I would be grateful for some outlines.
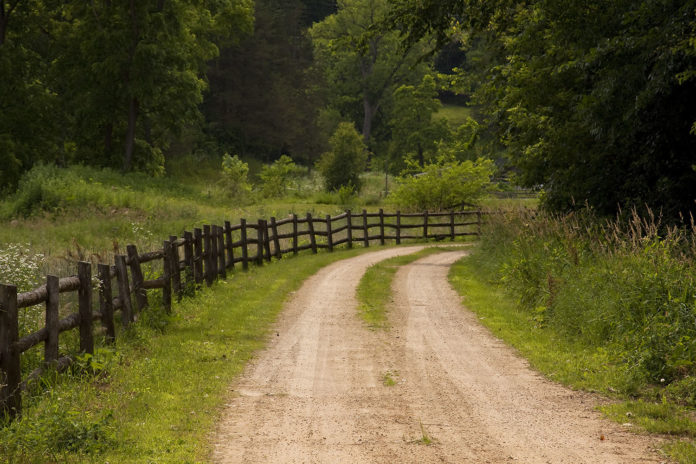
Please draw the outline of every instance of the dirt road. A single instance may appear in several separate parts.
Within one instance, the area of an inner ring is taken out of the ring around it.
[[[623,431],[622,426],[603,420],[593,408],[597,401],[589,395],[568,390],[546,380],[529,368],[526,362],[477,323],[476,317],[461,307],[458,295],[447,285],[447,269],[465,252],[447,252],[429,256],[399,270],[394,283],[395,303],[390,315],[391,330],[368,331],[357,316],[354,294],[357,283],[368,266],[385,258],[416,251],[420,246],[380,251],[335,263],[309,279],[294,296],[278,322],[274,338],[234,387],[215,439],[214,461],[224,463],[512,463],[650,463],[663,461],[652,448],[652,439]]]

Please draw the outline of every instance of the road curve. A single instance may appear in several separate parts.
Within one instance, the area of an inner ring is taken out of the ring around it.
[[[334,263],[307,280],[284,309],[268,347],[250,364],[232,391],[214,439],[213,461],[220,463],[510,463],[652,463],[664,461],[652,450],[653,442],[647,437],[631,434],[603,419],[593,410],[597,400],[586,394],[572,391],[548,381],[530,369],[526,362],[477,323],[476,317],[460,306],[459,298],[446,281],[448,268],[466,252],[446,252],[428,256],[398,270],[393,287],[395,300],[390,315],[391,330],[374,332],[366,328],[356,314],[355,288],[368,266],[387,258],[414,252],[422,247],[406,247],[379,251]]]

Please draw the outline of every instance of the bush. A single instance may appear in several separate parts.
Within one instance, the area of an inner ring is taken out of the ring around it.
[[[629,223],[603,222],[588,212],[559,217],[533,214],[514,214],[503,218],[491,217],[482,237],[482,243],[476,261],[495,276],[520,303],[521,308],[540,329],[552,331],[564,339],[611,352],[612,363],[620,366],[627,377],[624,386],[636,385],[627,378],[637,379],[638,384],[667,386],[674,382],[684,385],[692,385],[693,381],[686,380],[696,375],[696,250],[696,231],[685,229],[664,229],[656,219],[641,219],[634,214]],[[684,394],[675,386],[674,395]],[[684,402],[694,402],[692,396]]]
[[[330,139],[329,143],[332,150],[323,154],[317,166],[324,177],[326,191],[334,191],[344,187],[350,188],[357,193],[361,187],[360,174],[365,170],[367,161],[367,148],[359,134],[352,123],[342,122],[338,127]]]
[[[403,209],[409,210],[429,210],[438,211],[458,207],[464,204],[474,204],[484,195],[493,189],[490,179],[494,171],[494,164],[491,160],[480,158],[475,161],[466,160],[460,161],[448,156],[439,156],[435,162],[425,165],[421,173],[417,163],[408,160],[409,169],[412,174],[406,174],[397,179],[397,187],[390,196],[391,200]]]
[[[248,180],[249,166],[236,155],[232,156],[226,153],[222,159],[222,178],[220,182],[226,194],[231,198],[239,200],[245,198],[251,191],[251,185]]]
[[[283,155],[272,164],[263,166],[259,176],[262,182],[262,192],[265,197],[281,197],[287,194],[288,187],[296,187],[296,178],[301,174],[302,169],[297,166],[288,155]]]

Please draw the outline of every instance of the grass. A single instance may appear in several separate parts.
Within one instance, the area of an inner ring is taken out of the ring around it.
[[[470,107],[448,104],[443,104],[439,111],[433,116],[436,118],[447,119],[452,128],[456,128],[465,123],[468,119],[473,117],[474,108]]]
[[[626,401],[599,407],[606,416],[619,423],[634,425],[645,431],[653,433],[682,436],[696,438],[696,423],[689,418],[689,411],[682,407],[665,402],[661,403],[654,403],[639,400],[635,401]]]
[[[356,295],[358,300],[358,311],[367,326],[372,329],[388,329],[388,321],[387,310],[392,298],[391,283],[395,274],[400,267],[411,263],[419,259],[442,250],[441,248],[431,247],[412,254],[391,258],[375,264],[369,267],[359,282]]]
[[[173,168],[174,173],[171,177],[152,178],[137,173],[125,175],[110,170],[76,166],[65,169],[41,165],[25,175],[23,186],[18,193],[0,200],[0,249],[7,244],[20,244],[34,255],[43,255],[43,265],[38,275],[50,273],[62,276],[74,273],[74,261],[81,260],[108,261],[113,254],[123,253],[127,244],[135,244],[141,252],[161,247],[163,239],[203,225],[229,220],[234,223],[243,217],[250,221],[274,216],[280,219],[294,212],[300,215],[310,212],[315,216],[336,215],[349,206],[360,210],[366,202],[373,204],[366,209],[372,210],[379,201],[379,187],[384,180],[378,175],[366,175],[366,197],[351,198],[348,204],[333,203],[339,199],[329,195],[328,200],[318,204],[315,197],[321,195],[315,178],[308,179],[302,191],[281,199],[266,199],[251,197],[241,201],[226,197],[219,185],[220,176],[212,167],[204,163],[203,176],[186,174],[199,171],[182,161]]]
[[[417,440],[416,441],[417,443],[422,444],[428,446],[433,445],[434,441],[433,437],[428,433],[425,427],[422,422],[422,421],[419,422],[421,433],[421,437]]]
[[[361,253],[367,249],[357,249],[283,259],[273,265],[235,274],[175,306],[173,316],[169,317],[155,311],[140,320],[132,330],[120,336],[114,349],[101,350],[87,365],[98,368],[99,375],[87,375],[78,370],[72,375],[63,375],[45,381],[47,386],[25,399],[24,417],[0,431],[0,462],[44,463],[55,462],[193,463],[207,461],[211,450],[210,437],[228,394],[228,386],[258,349],[264,345],[269,328],[289,293],[297,289],[306,278],[328,263]]]
[[[384,386],[391,387],[396,385],[399,374],[398,371],[387,371],[383,374],[382,378],[382,382]]]

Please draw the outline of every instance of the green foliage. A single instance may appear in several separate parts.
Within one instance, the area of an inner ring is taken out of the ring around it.
[[[36,457],[41,455],[54,459],[66,452],[77,454],[97,454],[110,446],[113,442],[114,431],[112,425],[112,415],[106,412],[99,417],[86,417],[79,411],[61,409],[59,402],[49,404],[49,409],[40,417],[29,420],[20,420],[5,428],[0,429],[0,449],[6,457],[14,456],[22,462],[40,462]]]
[[[0,108],[0,190],[14,190],[21,173],[40,161],[55,163],[64,166],[78,161],[98,166],[120,167],[125,171],[136,169],[155,176],[162,173],[165,154],[184,129],[200,123],[199,105],[206,86],[205,73],[208,61],[218,55],[218,44],[236,40],[251,28],[253,4],[248,0],[225,0],[202,4],[179,0],[172,1],[104,2],[97,4],[32,0],[10,2],[0,9],[0,94],[4,96]]]
[[[251,154],[269,162],[281,153],[288,153],[297,161],[307,163],[315,161],[324,149],[316,135],[315,117],[320,101],[319,96],[311,90],[317,80],[312,70],[312,45],[305,33],[306,16],[316,14],[302,6],[307,0],[255,0],[254,5],[254,32],[239,42],[221,47],[220,55],[206,73],[211,86],[203,106],[210,132],[229,150],[244,154],[245,158]]]
[[[696,109],[690,102],[696,99],[696,55],[694,48],[696,1],[592,1],[538,0],[524,3],[497,1],[483,3],[460,0],[394,0],[393,24],[405,28],[410,42],[435,32],[443,45],[450,39],[460,40],[468,55],[452,80],[460,94],[472,96],[474,103],[481,105],[483,127],[505,146],[505,152],[520,174],[519,180],[527,187],[544,186],[544,205],[555,212],[577,209],[587,201],[598,213],[611,215],[634,207],[658,210],[673,223],[679,222],[679,213],[693,212],[696,193],[696,173],[691,168],[696,141],[693,131]]]
[[[391,129],[391,136],[390,153],[391,163],[390,171],[396,173],[404,168],[403,160],[409,155],[417,159],[421,167],[425,165],[425,160],[431,160],[436,154],[438,150],[438,142],[448,138],[450,134],[449,126],[446,120],[432,118],[440,107],[435,79],[430,75],[426,75],[418,86],[408,85],[403,85],[396,89],[393,99],[392,115],[389,122]]]
[[[575,215],[558,218],[542,216],[519,215],[492,222],[483,235],[481,254],[509,291],[519,299],[521,307],[539,327],[546,328],[570,340],[609,350],[616,363],[623,367],[627,380],[624,385],[667,385],[696,375],[696,327],[693,322],[696,305],[696,273],[693,267],[693,231],[670,229],[661,236],[659,224],[650,220],[641,220],[636,214],[628,226],[618,222],[600,223],[590,215]],[[685,389],[674,387],[672,397]],[[694,401],[689,394],[683,401],[687,403]]]
[[[222,159],[222,178],[220,182],[224,190],[229,197],[235,199],[244,199],[251,191],[251,185],[248,180],[249,166],[236,155],[232,156],[225,154]]]
[[[389,199],[405,210],[423,211],[421,210],[438,211],[473,204],[480,200],[484,195],[492,190],[491,177],[494,171],[494,163],[490,160],[484,159],[459,161],[450,156],[441,155],[433,162],[427,164],[423,167],[421,173],[419,165],[413,161],[407,162],[411,173],[406,173],[397,180],[397,186],[391,195]]]
[[[270,165],[264,165],[259,175],[262,182],[261,191],[265,197],[281,197],[287,194],[289,188],[297,189],[296,181],[298,176],[302,173],[302,169],[297,166],[290,157],[286,155],[282,155],[281,157]]]
[[[388,139],[388,117],[394,91],[402,85],[418,85],[430,67],[422,58],[429,50],[429,44],[424,40],[407,47],[401,47],[397,31],[378,27],[389,13],[391,6],[387,0],[340,0],[338,4],[338,11],[312,26],[308,31],[313,43],[316,69],[324,79],[322,90],[329,107],[339,112],[343,119],[353,121],[361,130],[365,143],[371,147],[377,141]]]
[[[323,154],[317,166],[324,177],[326,191],[338,190],[342,187],[347,187],[356,192],[360,191],[361,183],[360,174],[365,170],[367,159],[367,149],[360,136],[352,123],[342,122],[338,127],[330,139],[331,150]]]

